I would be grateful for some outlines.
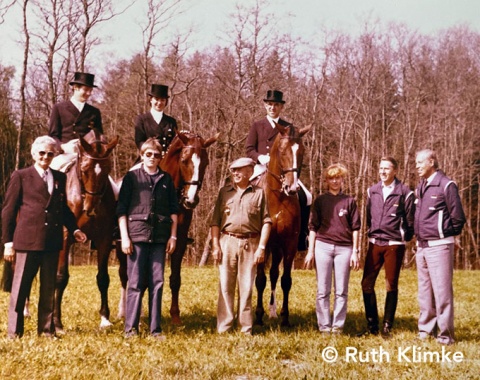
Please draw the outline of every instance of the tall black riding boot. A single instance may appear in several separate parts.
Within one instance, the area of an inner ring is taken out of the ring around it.
[[[376,296],[375,292],[371,293],[363,293],[363,297],[364,301],[367,324],[368,331],[372,334],[377,335],[379,331],[379,325],[378,327],[379,322]]]
[[[389,337],[391,332],[392,327],[394,322],[394,318],[397,306],[398,300],[398,290],[394,291],[387,292],[386,298],[384,315],[382,333],[383,337]]]

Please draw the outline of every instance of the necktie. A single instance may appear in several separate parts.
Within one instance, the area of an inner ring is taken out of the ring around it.
[[[48,191],[48,171],[45,170],[42,174],[42,178]]]

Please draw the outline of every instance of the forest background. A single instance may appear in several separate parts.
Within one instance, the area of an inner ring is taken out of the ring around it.
[[[275,2],[265,0],[239,1],[230,15],[218,43],[195,45],[195,28],[169,29],[192,3],[188,0],[142,0],[146,12],[137,20],[139,45],[131,56],[119,59],[103,54],[110,41],[102,38],[105,26],[114,22],[137,1],[89,0],[0,0],[0,29],[13,11],[22,13],[18,32],[22,55],[13,66],[3,54],[0,61],[0,202],[12,171],[30,164],[30,145],[35,137],[46,133],[52,104],[70,97],[69,83],[75,71],[94,72],[98,86],[91,102],[101,109],[105,134],[110,137],[120,135],[121,141],[114,153],[113,178],[120,179],[138,156],[132,136],[135,116],[149,109],[147,93],[152,83],[164,83],[170,87],[171,95],[166,113],[176,118],[181,129],[192,130],[207,139],[220,131],[220,139],[209,150],[210,162],[191,229],[195,241],[186,258],[195,263],[199,262],[207,241],[208,221],[219,187],[225,182],[229,162],[245,154],[245,139],[252,121],[265,116],[262,101],[267,89],[275,88],[284,91],[286,102],[283,117],[298,127],[313,123],[313,129],[303,140],[306,147],[301,180],[316,195],[322,191],[322,170],[332,162],[343,162],[349,169],[345,192],[355,195],[364,221],[366,189],[378,180],[378,161],[383,154],[395,157],[401,165],[397,176],[413,189],[418,181],[415,169],[415,151],[429,147],[437,151],[441,168],[458,184],[467,219],[454,260],[457,268],[476,269],[480,267],[480,222],[478,122],[480,118],[480,33],[466,25],[456,25],[432,34],[423,34],[400,23],[382,24],[379,20],[363,19],[361,32],[355,35],[319,26],[313,38],[295,34],[287,27],[290,15],[275,13]],[[411,244],[404,265],[411,265],[415,247]],[[362,247],[367,246],[364,228],[361,235]]]

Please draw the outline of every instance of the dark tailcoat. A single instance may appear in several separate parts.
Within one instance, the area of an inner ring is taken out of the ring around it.
[[[254,122],[251,127],[246,142],[246,150],[247,156],[258,162],[258,156],[269,154],[276,137],[279,132],[277,128],[272,128],[272,126],[266,117],[262,119]],[[291,124],[281,119],[280,118],[278,124],[284,126],[290,125]]]
[[[167,149],[177,132],[177,122],[173,117],[169,116],[164,113],[159,124],[155,121],[150,111],[143,114],[138,115],[135,122],[135,142],[139,150],[143,143],[149,138],[154,137],[159,141],[162,147],[164,153]]]
[[[83,136],[87,133],[94,127],[101,133],[103,133],[101,114],[99,109],[87,103],[84,106],[84,107],[81,113],[70,100],[54,104],[51,114],[49,124],[49,135],[62,143],[65,143],[80,136]]]

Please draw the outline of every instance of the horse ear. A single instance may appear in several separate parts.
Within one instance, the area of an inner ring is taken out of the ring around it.
[[[111,141],[107,144],[106,151],[106,156],[110,154],[110,153],[117,145],[119,141],[119,137],[117,134],[116,138]]]
[[[311,124],[307,126],[301,129],[300,128],[299,135],[302,136],[309,132],[313,126],[313,124]]]
[[[181,132],[180,131],[177,135],[180,140],[182,141],[184,145],[187,145],[188,143],[188,137],[184,134]]]
[[[79,137],[80,147],[85,151],[88,153],[91,152],[92,148],[88,142],[81,136]]]
[[[217,132],[214,136],[206,140],[204,144],[204,147],[207,148],[218,140],[219,136],[220,136],[220,132]]]
[[[284,126],[283,126],[279,124],[274,121],[275,126],[278,130],[280,133],[280,134],[284,135],[287,131],[287,128],[291,126],[290,125]]]

